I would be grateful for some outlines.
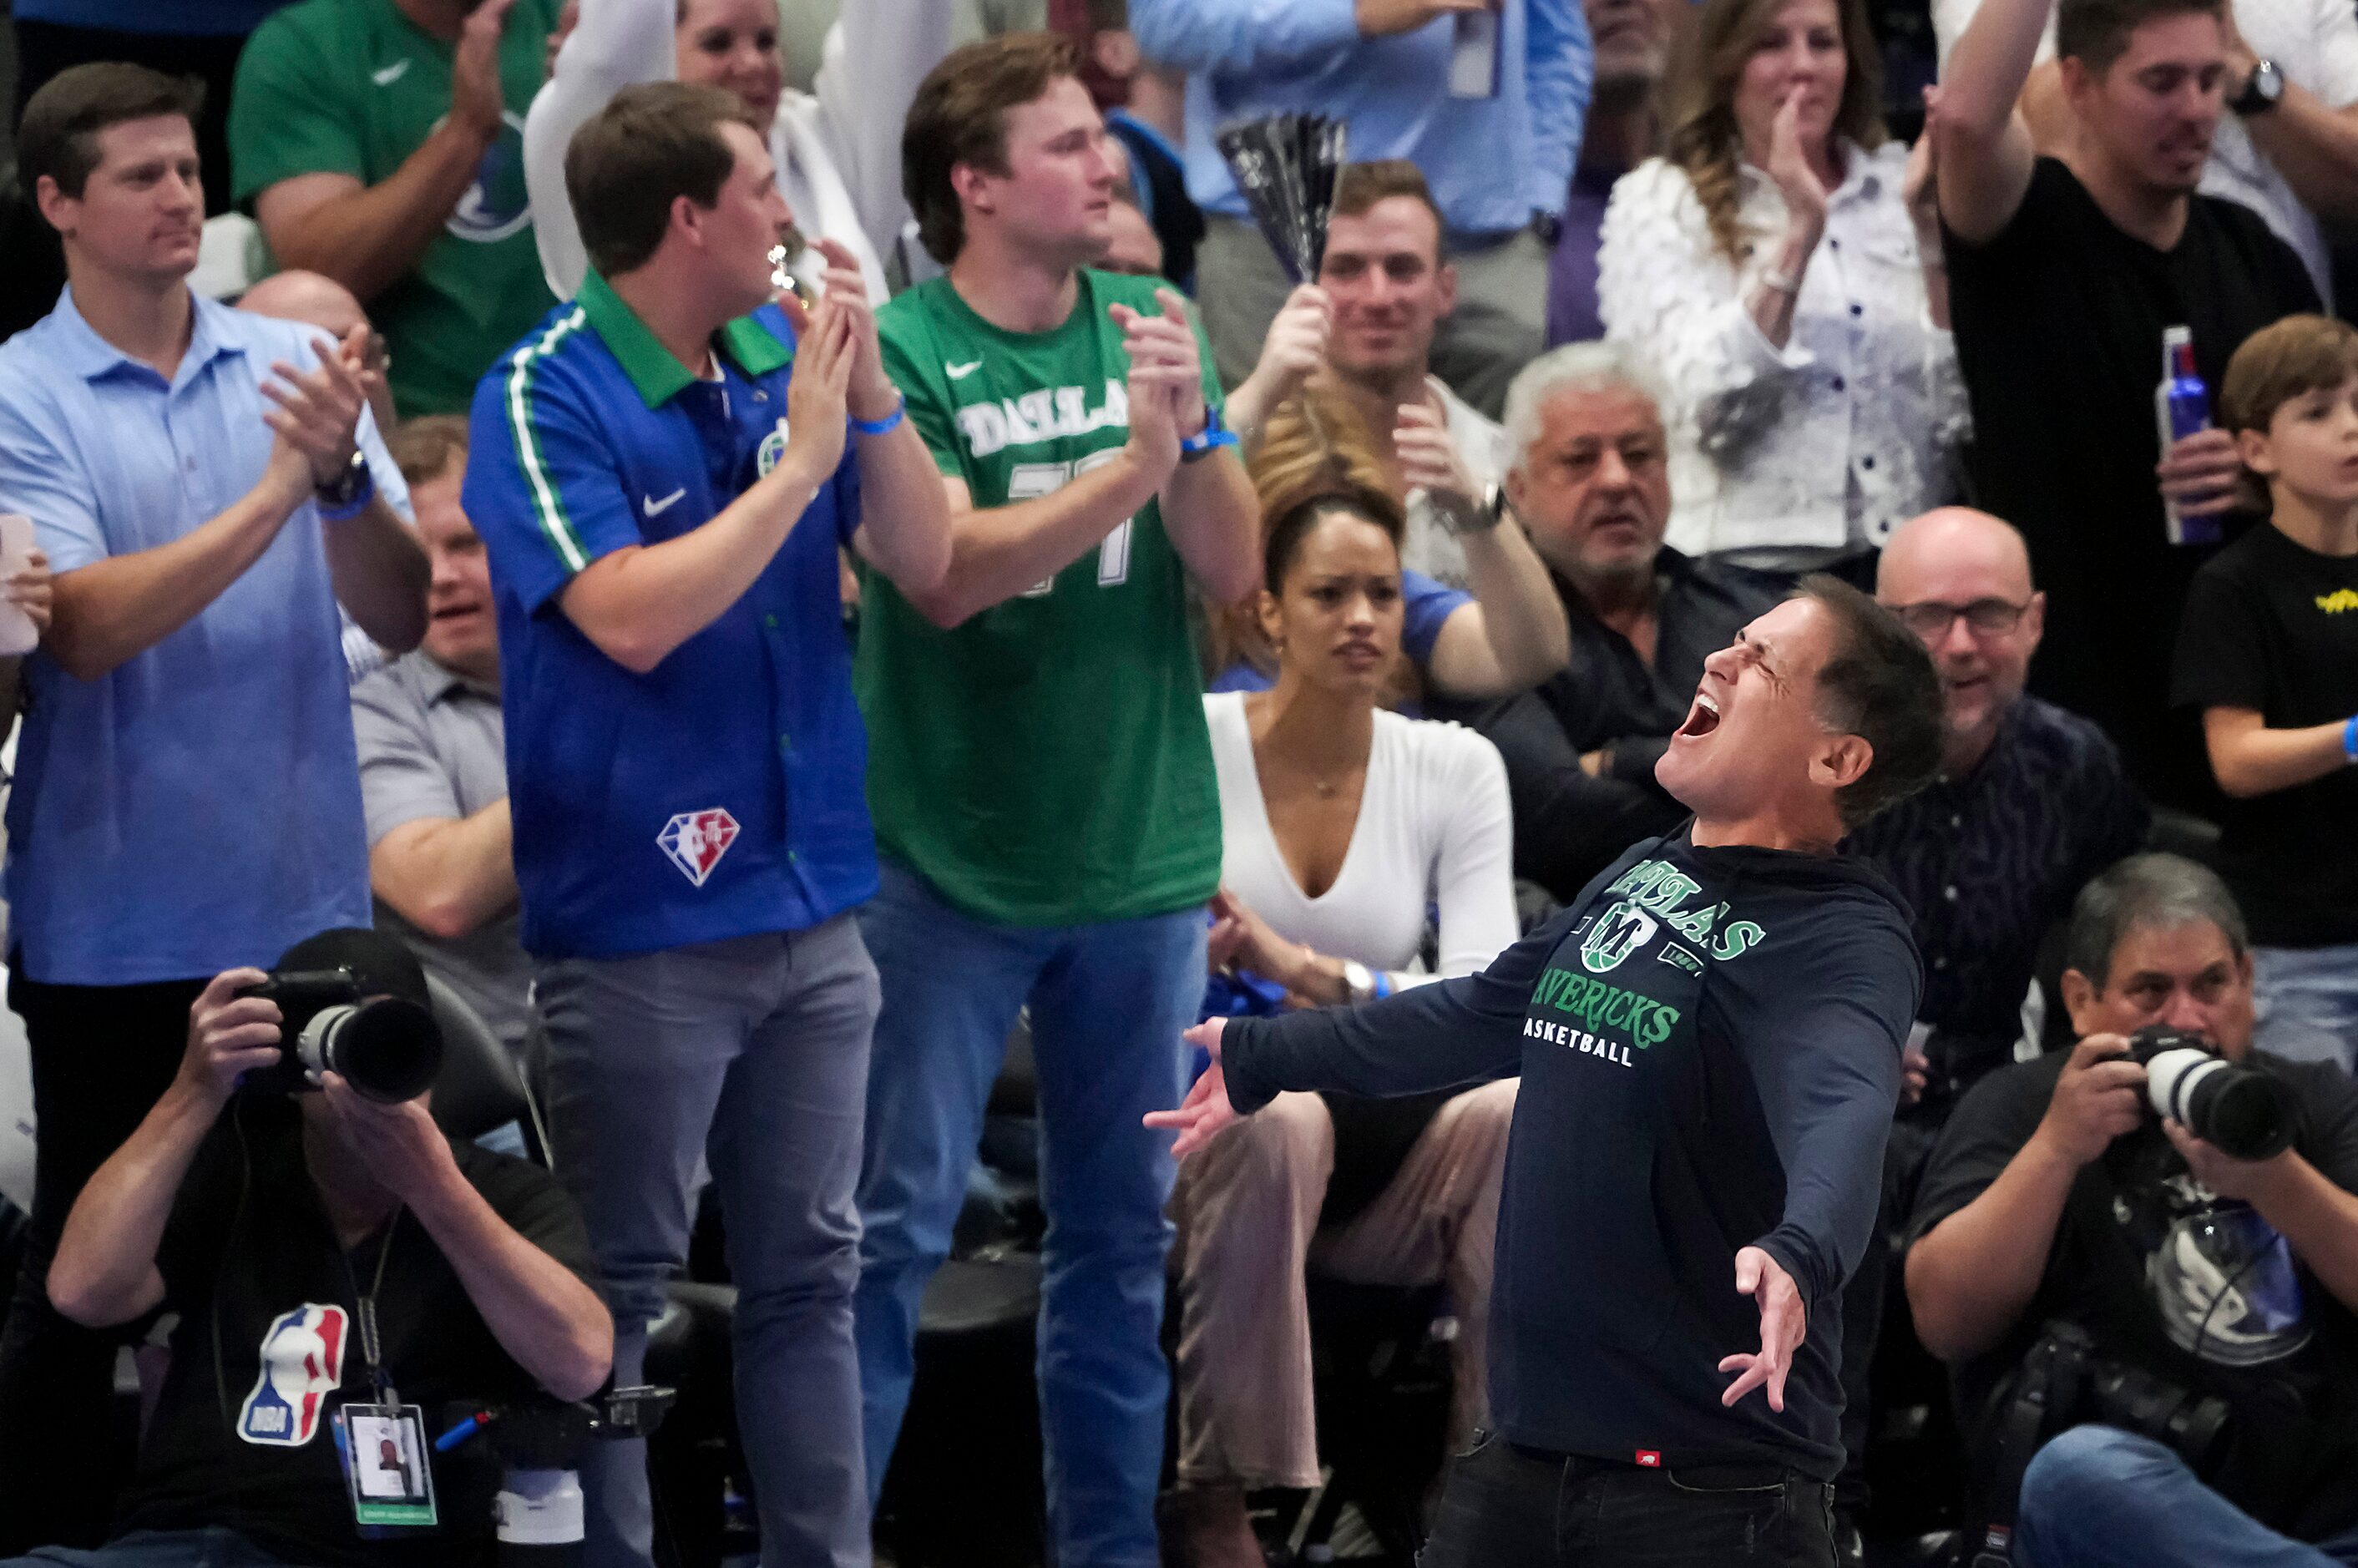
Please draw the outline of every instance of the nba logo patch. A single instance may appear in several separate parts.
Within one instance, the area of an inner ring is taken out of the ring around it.
[[[656,842],[675,865],[697,887],[701,888],[739,833],[739,824],[726,809],[713,808],[673,816],[659,834]]]
[[[347,1336],[347,1314],[341,1306],[308,1303],[274,1318],[260,1346],[260,1376],[242,1406],[236,1432],[243,1441],[259,1445],[298,1447],[308,1444],[318,1433],[327,1397],[341,1385],[341,1359]]]

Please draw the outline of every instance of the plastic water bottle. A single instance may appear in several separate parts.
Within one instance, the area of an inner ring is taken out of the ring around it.
[[[2209,391],[2195,364],[2190,327],[2174,326],[2165,329],[2162,342],[2162,374],[2155,394],[2157,427],[2162,452],[2166,456],[2178,440],[2212,427]],[[2184,517],[2175,503],[2165,500],[2167,538],[2174,546],[2216,545],[2223,535],[2218,516]]]

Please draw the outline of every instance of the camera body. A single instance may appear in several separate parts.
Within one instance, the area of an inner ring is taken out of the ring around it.
[[[2291,1145],[2300,1126],[2299,1106],[2288,1087],[2271,1074],[2228,1061],[2206,1037],[2151,1024],[2129,1036],[2130,1057],[2147,1069],[2148,1100],[2156,1115],[2179,1121],[2199,1138],[2240,1161],[2268,1159]]]
[[[274,970],[265,981],[241,989],[238,996],[271,999],[281,1009],[280,1061],[273,1066],[245,1074],[240,1087],[262,1094],[292,1094],[319,1088],[323,1074],[335,1071],[364,1097],[390,1105],[414,1099],[432,1085],[441,1067],[444,1040],[430,1010],[403,997],[365,994],[352,968],[340,968]]]

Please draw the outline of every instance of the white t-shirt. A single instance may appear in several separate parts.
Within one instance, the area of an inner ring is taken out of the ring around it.
[[[1511,869],[1512,821],[1504,763],[1490,741],[1458,725],[1378,711],[1358,815],[1342,866],[1332,886],[1314,900],[1305,895],[1287,864],[1270,824],[1254,757],[1243,693],[1223,693],[1204,698],[1220,795],[1224,832],[1223,884],[1282,935],[1326,954],[1393,973],[1406,969],[1419,952],[1429,903],[1439,906],[1439,977],[1468,974],[1485,967],[1519,935]]]
[[[2336,110],[2358,101],[2358,16],[2348,0],[2232,0],[2235,25],[2253,51],[2276,62],[2286,78]],[[2222,116],[2200,186],[2203,193],[2240,202],[2258,213],[2299,255],[2329,309],[2333,298],[2327,246],[2316,218],[2253,142],[2239,117],[2230,112]],[[1981,0],[1931,0],[1942,70],[1955,43],[1977,10]],[[2051,14],[2036,59],[2041,65],[2054,58],[2054,26]]]

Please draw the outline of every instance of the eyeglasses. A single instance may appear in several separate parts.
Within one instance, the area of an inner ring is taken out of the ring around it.
[[[1963,617],[1974,636],[2004,636],[2016,631],[2029,605],[1987,597],[1964,605],[1927,602],[1897,607],[1894,611],[1910,631],[1927,643],[1936,643],[1947,635],[1957,618]]]

